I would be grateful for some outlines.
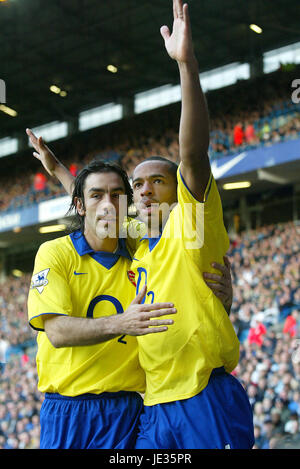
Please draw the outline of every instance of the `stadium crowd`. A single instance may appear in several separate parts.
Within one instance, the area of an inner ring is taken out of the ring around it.
[[[259,146],[268,146],[287,140],[300,138],[300,105],[291,101],[290,76],[283,71],[279,71],[267,76],[259,77],[253,82],[241,82],[231,87],[207,93],[211,128],[209,154],[211,160],[232,155],[241,151],[250,150]],[[117,160],[131,176],[134,167],[143,159],[153,155],[162,155],[174,161],[178,161],[178,109],[169,110],[163,108],[146,115],[146,119],[141,115],[122,123],[113,136],[105,129],[99,129],[96,135],[82,143],[70,144],[69,139],[65,144],[59,143],[57,155],[74,175],[95,156],[104,159]],[[61,185],[51,178],[40,168],[33,170],[29,163],[34,159],[30,156],[27,168],[21,171],[17,169],[9,175],[4,174],[0,178],[3,194],[0,203],[0,212],[8,212],[65,194]]]
[[[241,233],[232,238],[229,255],[232,265],[232,274],[234,294],[232,309],[230,317],[240,341],[240,361],[233,373],[240,381],[247,391],[254,414],[255,436],[255,449],[272,449],[282,447],[283,441],[292,448],[300,448],[300,342],[299,338],[300,324],[300,226],[291,222],[286,224],[271,225]],[[27,323],[26,301],[30,277],[30,273],[20,278],[8,277],[0,288],[0,359],[2,354],[2,372],[0,376],[0,449],[39,449],[39,412],[43,397],[37,389],[37,377],[35,361],[35,332],[31,330]]]
[[[267,226],[241,233],[232,237],[229,255],[232,265],[232,272],[234,296],[230,317],[240,341],[240,361],[233,373],[247,390],[253,410],[256,439],[254,449],[276,449],[286,438],[292,447],[300,447],[300,264],[300,225],[290,223]],[[39,413],[44,396],[37,389],[37,376],[35,360],[36,344],[36,333],[28,326],[26,303],[31,274],[18,278],[10,276],[0,285],[0,449],[39,449]],[[300,106],[291,102],[288,81],[284,73],[280,71],[257,79],[256,85],[241,83],[232,87],[207,94],[211,118],[210,159],[219,158],[262,145],[271,145],[284,140],[300,138]],[[142,115],[135,121],[131,132],[123,122],[124,131],[117,133],[114,141],[109,134],[106,142],[101,133],[97,143],[93,138],[88,146],[84,143],[80,148],[67,142],[67,149],[61,144],[61,152],[56,153],[75,175],[78,170],[95,156],[119,160],[129,174],[140,160],[154,154],[163,155],[177,162],[178,149],[177,116],[168,114],[167,110],[154,111],[152,123],[147,126]],[[28,163],[28,168],[21,171],[16,166],[16,172],[9,177],[5,174],[0,177],[1,190],[0,213],[4,213],[54,197],[66,194],[60,184],[45,175],[40,168],[36,171]],[[261,97],[257,103],[258,90]]]

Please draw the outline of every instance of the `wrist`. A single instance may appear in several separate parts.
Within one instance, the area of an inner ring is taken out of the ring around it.
[[[185,72],[197,72],[198,74],[198,62],[194,54],[192,54],[187,60],[183,61],[177,61],[178,66],[180,71]]]
[[[63,167],[63,165],[55,158],[53,162],[52,172],[56,175],[56,173],[58,173]]]
[[[61,176],[63,176],[66,170],[61,162],[55,158],[57,157],[54,157],[54,161],[52,163],[51,171],[52,175],[60,179]]]
[[[118,336],[123,334],[123,332],[121,329],[122,322],[120,322],[120,318],[121,319],[119,314],[114,315],[110,316],[107,325],[107,333],[117,337]]]

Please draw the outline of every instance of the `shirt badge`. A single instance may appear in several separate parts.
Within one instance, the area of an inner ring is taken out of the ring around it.
[[[47,279],[47,276],[49,272],[50,268],[49,268],[41,271],[34,275],[33,274],[31,285],[30,289],[31,288],[32,289],[36,288],[40,294],[43,292],[44,288],[49,282]]]
[[[132,284],[136,287],[135,278],[135,273],[132,271],[127,271],[127,274],[128,278]]]

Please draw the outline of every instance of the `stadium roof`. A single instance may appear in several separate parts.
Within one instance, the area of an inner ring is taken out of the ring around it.
[[[85,109],[132,97],[136,93],[170,83],[178,83],[177,65],[167,56],[159,30],[162,24],[172,25],[172,9],[171,0],[112,0],[100,2],[96,0],[47,0],[0,0],[0,25],[2,36],[0,52],[0,79],[5,80],[7,105],[19,113],[15,118],[0,112],[0,138],[18,134],[28,127],[33,127],[53,121],[70,121]],[[250,62],[262,53],[300,40],[299,18],[300,14],[300,5],[299,1],[271,0],[254,0],[241,2],[237,0],[189,0],[194,42],[201,72],[233,62]],[[67,93],[66,97],[50,92],[50,85],[55,85]],[[263,29],[263,34],[255,34],[248,26],[252,23],[259,25]],[[106,69],[109,64],[119,68],[115,74]]]

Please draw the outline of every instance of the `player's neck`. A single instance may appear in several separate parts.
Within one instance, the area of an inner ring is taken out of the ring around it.
[[[147,236],[150,238],[155,238],[160,236],[161,232],[161,227],[155,223],[151,223],[151,220],[148,220],[147,227]]]
[[[110,252],[112,253],[116,251],[118,244],[118,238],[112,238],[108,237],[101,239],[96,236],[91,234],[87,232],[84,233],[86,240],[91,248],[95,251],[101,251]]]
[[[151,222],[151,218],[148,219],[147,228],[147,233],[148,237],[153,238],[155,238],[160,237],[163,231],[165,225],[168,219],[168,217],[166,217],[162,220],[158,222],[160,223],[155,222]]]

